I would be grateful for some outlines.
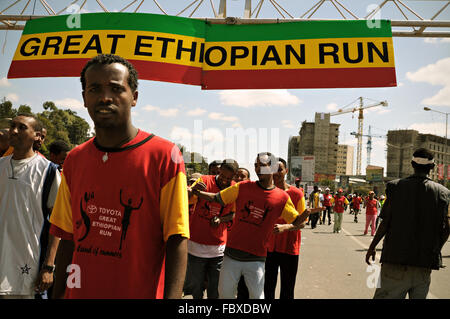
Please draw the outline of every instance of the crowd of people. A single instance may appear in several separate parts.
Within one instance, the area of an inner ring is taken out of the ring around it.
[[[333,231],[339,233],[346,208],[357,217],[362,205],[366,210],[366,235],[369,225],[374,238],[366,256],[367,263],[375,258],[377,244],[384,237],[382,258],[381,287],[375,293],[376,298],[403,298],[408,292],[412,297],[423,298],[429,286],[429,272],[442,266],[440,251],[449,237],[448,211],[450,196],[449,190],[425,177],[434,166],[433,154],[423,148],[413,154],[412,164],[416,172],[412,177],[388,183],[385,198],[376,199],[372,191],[364,200],[358,193],[348,199],[340,188],[334,196],[327,187],[323,195],[317,185],[306,200],[303,188],[286,183],[288,168],[285,160],[269,152],[257,153],[254,164],[257,180],[251,180],[249,171],[232,159],[212,162],[207,175],[195,173],[187,177],[181,152],[173,143],[135,127],[131,121],[131,110],[138,102],[138,75],[132,64],[117,55],[104,54],[93,58],[83,68],[80,78],[84,103],[95,126],[95,137],[71,150],[60,141],[50,145],[50,161],[39,152],[47,131],[33,114],[19,114],[12,119],[9,130],[0,132],[0,298],[181,298],[183,293],[200,300],[206,294],[208,298],[274,299],[279,269],[281,274],[280,299],[293,299],[301,241],[301,230],[307,223],[314,229],[318,224],[332,225],[330,214],[334,214]],[[395,271],[404,273],[411,281],[400,284],[390,279]],[[376,219],[381,208],[378,231]],[[405,198],[414,198],[404,206]],[[420,287],[410,285],[420,280]]]

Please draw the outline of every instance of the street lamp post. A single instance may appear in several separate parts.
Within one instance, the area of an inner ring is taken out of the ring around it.
[[[426,111],[430,111],[438,113],[443,114],[446,116],[445,133],[445,149],[444,162],[447,163],[447,151],[448,147],[447,138],[448,117],[448,116],[450,113],[443,112],[435,110],[432,109],[428,107],[424,107],[425,112]],[[449,174],[445,174],[445,171],[444,176]],[[447,168],[447,173],[448,173],[448,169]],[[448,175],[447,178],[448,180]]]

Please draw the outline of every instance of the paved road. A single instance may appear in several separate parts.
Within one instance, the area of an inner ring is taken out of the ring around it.
[[[295,299],[332,299],[336,298],[353,299],[365,299],[372,298],[375,290],[376,278],[379,268],[379,258],[381,253],[382,241],[377,248],[377,259],[374,267],[369,268],[365,261],[365,255],[373,237],[369,235],[363,235],[365,223],[364,210],[359,219],[359,223],[354,223],[353,216],[346,212],[343,220],[341,233],[333,234],[333,225],[319,225],[313,230],[308,226],[302,230],[302,242],[295,294]],[[450,245],[448,241],[442,252],[444,263],[448,267],[437,271],[432,272],[432,282],[428,298],[450,299]],[[279,286],[275,295],[279,297]]]

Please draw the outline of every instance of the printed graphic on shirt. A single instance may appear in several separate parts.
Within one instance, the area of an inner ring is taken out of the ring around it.
[[[84,223],[85,232],[78,242],[80,242],[86,239],[91,230],[93,230],[100,235],[106,237],[113,237],[113,233],[120,233],[120,242],[117,244],[120,252],[122,249],[123,243],[126,239],[127,231],[134,214],[138,212],[141,207],[144,200],[142,196],[125,195],[121,188],[119,196],[119,202],[124,209],[120,210],[102,207],[98,207],[92,202],[94,199],[94,192],[89,193],[85,192],[84,198],[81,199],[80,204],[80,213],[82,218],[75,223],[78,230]],[[78,251],[88,252],[92,252],[92,251],[79,246]],[[84,205],[86,209],[83,208]]]
[[[254,202],[251,200],[249,200],[240,211],[242,212],[242,213],[239,218],[240,221],[258,226],[264,221],[268,213],[274,209],[268,205],[264,205],[263,209],[254,206]]]
[[[31,270],[31,266],[30,268],[26,263],[23,267],[20,267],[22,275],[26,274],[29,275],[29,271]]]
[[[128,227],[130,223],[130,219],[132,211],[135,210],[139,210],[143,202],[143,198],[142,196],[140,202],[137,207],[133,207],[132,204],[132,198],[129,198],[126,204],[122,202],[122,188],[120,191],[120,202],[121,204],[124,208],[124,212],[122,222],[122,232],[120,242],[119,250],[123,249],[122,248],[122,241],[125,240]]]
[[[80,202],[80,211],[82,219],[77,221],[76,224],[77,229],[79,229],[82,225],[83,222],[85,227],[85,232],[83,236],[78,239],[78,243],[84,240],[88,235],[90,230],[91,222],[89,217],[86,212],[83,208],[83,199],[81,199]],[[92,213],[93,210],[97,211],[96,210],[95,206],[89,205],[88,204],[89,201],[94,198],[94,193],[87,193],[87,191],[84,195],[84,201],[86,206],[86,210],[87,210]]]

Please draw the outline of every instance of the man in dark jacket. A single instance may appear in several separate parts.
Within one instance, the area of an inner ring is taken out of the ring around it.
[[[415,151],[411,163],[414,169],[414,174],[406,178],[392,181],[387,184],[386,191],[386,200],[380,215],[382,221],[372,242],[366,254],[366,261],[370,266],[370,258],[375,261],[376,247],[380,240],[385,236],[381,257],[381,286],[377,288],[374,297],[375,299],[382,298],[392,299],[403,298],[408,294],[410,299],[425,299],[428,293],[432,270],[438,270],[442,266],[440,252],[449,236],[449,209],[450,191],[441,185],[430,180],[427,176],[430,170],[434,168],[434,161],[432,153],[426,149],[421,148]]]

